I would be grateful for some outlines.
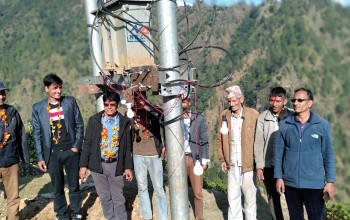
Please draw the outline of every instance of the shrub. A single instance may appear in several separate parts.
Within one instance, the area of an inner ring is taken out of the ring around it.
[[[327,212],[327,220],[346,220],[350,219],[350,205],[342,202],[335,202],[333,203],[328,203],[326,204]]]

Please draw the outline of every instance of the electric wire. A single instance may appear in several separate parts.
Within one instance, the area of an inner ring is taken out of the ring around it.
[[[139,92],[133,93],[132,97],[139,97],[146,103],[160,113],[160,124],[166,127],[175,135],[171,129],[167,126],[173,123],[183,119],[182,115],[183,113],[167,121],[163,121],[165,116],[175,107],[178,102],[184,98],[189,98],[191,85],[194,89],[195,92],[197,86],[207,88],[211,88],[221,86],[229,80],[232,77],[233,71],[227,77],[217,83],[210,85],[205,85],[194,81],[179,79],[166,82],[169,83],[183,82],[182,88],[175,97],[173,105],[166,109],[154,105],[150,102]],[[139,25],[146,28],[151,31],[158,33],[158,38],[168,26],[166,26],[160,31],[157,30],[151,27],[144,26],[141,22],[134,18],[136,21],[129,20],[113,13],[103,6],[101,3],[94,19],[93,25],[91,25],[91,30],[89,43],[90,45],[90,52],[94,61],[100,70],[100,74],[104,77],[104,81],[108,87],[114,91],[118,91],[110,84],[116,83],[111,77],[105,74],[102,68],[98,64],[92,46],[92,35],[94,30],[98,29],[97,23],[103,19],[108,15],[112,17],[120,20],[131,26]],[[195,66],[189,59],[188,51],[200,49],[197,56],[205,49],[218,49],[223,50],[231,61],[233,63],[233,59],[229,52],[223,48],[219,46],[208,45],[213,32],[213,26],[203,46],[192,46],[198,38],[204,26],[203,18],[199,23],[200,23],[198,30],[193,38],[186,46],[182,47],[179,42],[180,49],[179,56],[185,53],[186,57],[181,60],[186,61],[178,65],[171,67],[162,67],[158,65],[157,67],[159,71],[173,71],[183,66],[187,65],[187,69],[190,68],[190,65]],[[159,50],[155,42],[146,35],[142,33],[145,37],[154,47],[157,51]],[[122,86],[122,92],[127,92],[133,85],[126,83],[126,86]],[[211,20],[211,25],[215,24],[216,14],[214,10]],[[190,30],[190,26],[188,16],[186,18],[187,30]],[[99,19],[97,19],[99,12],[106,13]],[[182,92],[185,86],[189,86],[187,92]],[[195,100],[195,113],[197,113],[196,104],[197,100]],[[122,11],[132,17],[129,13]],[[196,129],[197,137],[198,135],[198,129]],[[185,154],[184,148],[182,158]],[[129,73],[129,77],[133,73]],[[123,75],[124,82],[126,82]],[[175,15],[174,17],[171,19],[175,19]],[[186,33],[186,37],[189,31]],[[179,96],[182,95],[182,98]],[[185,11],[187,13],[186,8]]]

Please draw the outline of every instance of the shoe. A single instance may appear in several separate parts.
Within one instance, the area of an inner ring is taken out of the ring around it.
[[[83,219],[83,215],[81,214],[75,214],[77,215],[73,215],[72,220],[82,220]]]

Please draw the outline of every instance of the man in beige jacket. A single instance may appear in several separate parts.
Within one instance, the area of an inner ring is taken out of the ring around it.
[[[245,219],[250,220],[256,220],[256,187],[254,183],[253,176],[254,161],[253,156],[253,148],[255,129],[256,123],[259,113],[254,109],[243,106],[244,98],[239,86],[232,86],[226,89],[228,101],[230,106],[229,109],[224,110],[219,126],[219,131],[217,137],[217,146],[218,158],[221,162],[221,168],[223,172],[228,172],[228,198],[229,204],[228,219],[243,219],[241,199],[242,193],[244,197],[244,205]]]
[[[276,181],[274,178],[274,169],[273,164],[274,146],[277,132],[279,128],[279,122],[292,115],[293,111],[285,107],[287,103],[287,97],[286,90],[281,87],[276,87],[270,90],[269,101],[270,106],[269,109],[264,111],[259,115],[255,134],[254,151],[254,155],[256,166],[256,175],[259,182],[264,183],[268,198],[270,209],[273,219],[282,220],[284,219],[280,201],[280,196],[276,190]]]

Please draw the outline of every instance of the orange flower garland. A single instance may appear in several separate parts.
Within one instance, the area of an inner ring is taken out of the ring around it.
[[[106,118],[103,123],[103,125],[101,133],[101,139],[100,148],[102,152],[102,156],[106,157],[107,159],[114,158],[117,153],[119,146],[119,136],[118,134],[120,129],[118,124],[117,123],[116,119],[112,128],[112,134],[111,138],[112,142],[111,144],[108,137],[108,130],[106,126]],[[106,116],[104,112],[101,117],[105,117]]]
[[[149,137],[149,130],[145,127],[144,126],[145,130],[144,128],[142,135],[142,139],[145,140]]]
[[[1,111],[0,109],[0,114],[1,120],[5,125],[5,130],[3,134],[4,134],[3,142],[1,143],[0,144],[0,149],[5,147],[6,146],[9,139],[11,135],[10,134],[7,130],[6,132],[6,127],[8,126],[7,117],[6,113],[4,109],[2,109]]]
[[[149,136],[149,131],[146,126],[147,126],[147,117],[146,115],[146,119],[143,123],[141,120],[140,115],[137,115],[136,118],[134,126],[134,130],[136,135],[136,142],[140,142],[142,140],[140,139],[146,140]],[[139,133],[140,129],[142,132],[142,138],[141,138]],[[143,125],[144,124],[146,125]]]
[[[60,134],[63,132],[60,130],[62,127],[61,120],[61,116],[59,113],[58,115],[59,120],[55,127],[53,124],[53,121],[51,117],[50,110],[51,110],[51,106],[48,104],[47,108],[46,108],[49,113],[50,123],[52,136],[52,140],[57,144],[59,143],[59,139],[61,138]],[[60,110],[60,102],[58,102],[57,111],[59,112]],[[57,128],[57,137],[55,136],[56,130],[56,126]]]

